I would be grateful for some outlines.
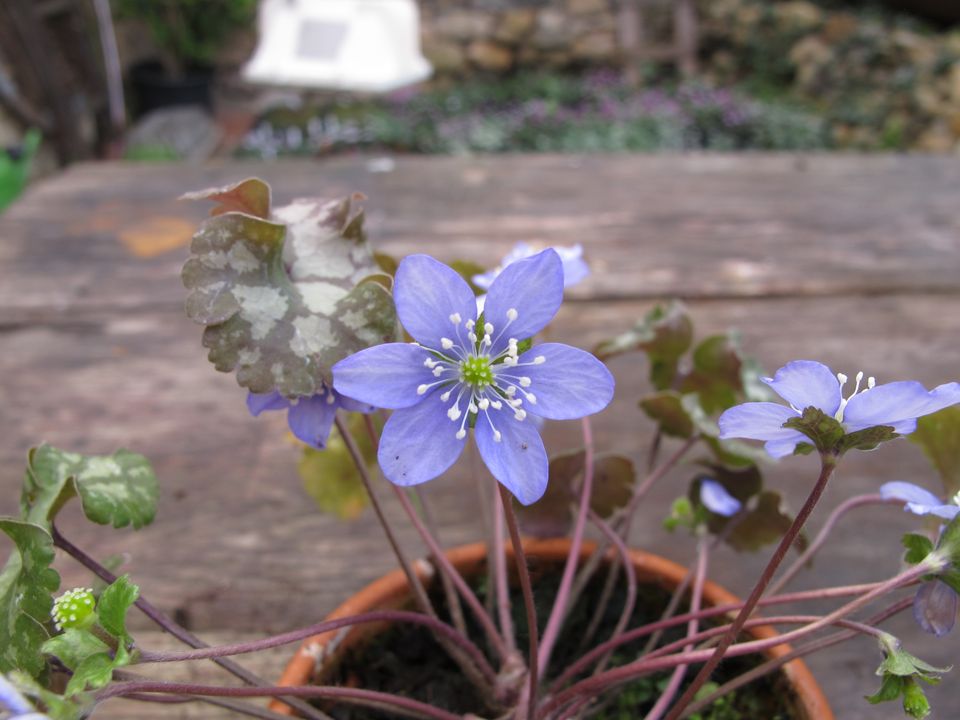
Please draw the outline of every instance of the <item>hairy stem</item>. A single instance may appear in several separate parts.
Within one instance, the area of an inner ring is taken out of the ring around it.
[[[179,695],[188,695],[222,697],[255,697],[294,696],[304,698],[325,698],[380,709],[388,709],[392,713],[414,718],[427,718],[431,720],[462,720],[459,716],[415,700],[382,692],[344,687],[314,686],[270,687],[223,687],[184,683],[149,681],[132,681],[113,684],[96,694],[99,701],[130,694],[155,693],[171,693]]]
[[[514,551],[514,559],[519,576],[526,614],[529,640],[528,667],[529,686],[528,691],[527,720],[534,720],[537,702],[539,673],[538,668],[538,626],[530,576],[515,515],[512,506],[512,497],[507,489],[498,483],[502,507]]]
[[[538,664],[540,676],[545,672],[549,664],[551,654],[564,620],[570,607],[570,593],[577,567],[582,546],[586,522],[592,495],[594,471],[594,453],[591,424],[587,416],[581,420],[585,452],[584,459],[584,472],[577,514],[569,551],[559,585],[539,649]]]
[[[161,628],[185,644],[193,648],[207,648],[207,644],[165,614],[141,595],[134,603],[136,607]],[[117,580],[116,576],[96,560],[69,541],[60,532],[54,524],[51,529],[54,545],[67,553],[104,582],[111,584]],[[225,658],[215,658],[215,663],[236,677],[252,686],[262,687],[268,685],[265,680],[232,660]],[[313,720],[331,720],[327,715],[305,702],[292,696],[280,698],[297,710],[306,718]]]
[[[784,557],[796,539],[823,493],[836,467],[837,460],[835,456],[823,455],[821,465],[821,472],[809,496],[782,539],[742,608],[727,632],[721,639],[712,655],[679,699],[670,713],[666,716],[666,720],[677,720],[683,709],[689,704],[723,658],[725,652],[735,640],[744,624],[753,611]]]

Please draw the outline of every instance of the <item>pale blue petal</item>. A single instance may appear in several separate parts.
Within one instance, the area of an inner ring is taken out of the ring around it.
[[[540,499],[546,491],[548,476],[548,459],[536,425],[526,420],[517,422],[509,410],[505,409],[499,412],[490,411],[490,417],[501,435],[500,441],[495,441],[492,426],[484,413],[478,417],[475,429],[475,437],[482,459],[496,479],[500,482],[524,505],[529,505]]]
[[[802,412],[806,408],[811,406],[819,409],[829,416],[835,415],[841,403],[841,393],[839,381],[832,371],[826,366],[819,362],[807,360],[799,360],[788,363],[777,371],[773,378],[761,379],[792,406]]]
[[[337,400],[336,401],[339,407],[348,412],[356,412],[366,414],[373,413],[377,408],[377,406],[371,404],[359,402],[343,395],[337,394]]]
[[[484,321],[494,326],[492,351],[493,356],[507,348],[509,337],[521,340],[531,337],[547,325],[559,309],[563,295],[563,271],[560,259],[555,250],[547,249],[529,258],[512,263],[503,270],[490,287],[484,307]],[[517,319],[508,321],[508,311],[512,309],[517,311]]]
[[[563,259],[564,283],[564,287],[569,288],[581,282],[589,276],[590,272],[590,268],[586,261],[579,257],[568,260]]]
[[[316,395],[309,397],[302,397],[296,403],[291,405],[288,415],[288,425],[295,436],[306,444],[318,449],[324,449],[335,418],[338,403],[328,401],[332,396],[326,393],[322,395]]]
[[[722,484],[712,479],[706,478],[701,481],[700,492],[700,499],[702,504],[713,513],[728,517],[735,515],[742,507],[741,502],[731,495]]]
[[[789,419],[798,417],[798,413],[786,406],[769,402],[749,402],[728,409],[718,419],[721,439],[738,438],[761,440],[787,440],[801,434],[795,430],[781,427]]]
[[[568,345],[557,343],[546,343],[536,346],[520,356],[518,365],[514,367],[496,365],[497,376],[510,379],[515,385],[520,377],[527,377],[531,380],[529,387],[521,389],[533,394],[536,402],[525,401],[523,407],[529,412],[548,419],[560,420],[575,419],[598,412],[606,407],[612,399],[614,390],[614,379],[606,366],[591,354]],[[526,364],[541,356],[546,360],[540,364]],[[515,397],[524,399],[523,393],[519,391]]]
[[[277,391],[267,393],[255,393],[249,392],[246,401],[248,410],[253,417],[258,417],[262,412],[267,411],[284,409],[290,407],[290,401]]]
[[[843,417],[845,427],[851,432],[869,427],[890,425],[924,416],[960,402],[960,383],[950,383],[939,386],[932,391],[928,391],[917,381],[901,381],[879,385],[850,399],[845,408]]]
[[[940,581],[934,580],[921,585],[914,598],[913,611],[915,620],[925,632],[941,637],[949,633],[952,629],[956,621],[958,610],[958,595],[951,587]]]
[[[339,394],[360,402],[388,409],[406,408],[418,403],[424,398],[416,391],[420,385],[433,383],[438,380],[424,362],[432,357],[426,350],[413,344],[403,343],[387,343],[362,350],[338,362],[332,368],[334,388]]]
[[[480,274],[473,275],[471,279],[474,285],[484,290],[488,290],[492,283],[501,271],[498,267],[494,269]]]
[[[765,451],[772,457],[779,459],[793,454],[798,444],[803,443],[807,443],[812,445],[812,441],[801,433],[797,431],[793,431],[793,437],[782,439],[767,441],[764,446]]]
[[[943,501],[933,493],[915,484],[902,481],[891,481],[880,486],[879,493],[883,499],[895,499],[918,506],[925,506],[930,507],[943,505]]]
[[[411,407],[395,411],[384,426],[378,450],[378,461],[387,479],[399,486],[416,485],[430,480],[440,475],[455,463],[462,452],[466,441],[455,438],[460,423],[452,422],[446,414],[447,406],[439,400],[440,393],[432,392],[422,399],[420,403]]]
[[[451,315],[459,314],[461,319],[461,331],[466,337],[462,322],[476,318],[476,306],[475,295],[463,278],[449,267],[428,255],[409,255],[401,261],[395,276],[394,299],[399,319],[406,331],[416,340],[426,346],[437,349],[441,346],[441,338],[445,337],[456,341],[456,327],[450,319]]]

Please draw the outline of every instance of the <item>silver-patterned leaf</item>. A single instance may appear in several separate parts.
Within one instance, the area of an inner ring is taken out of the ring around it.
[[[331,381],[330,367],[341,359],[369,346],[396,339],[396,315],[390,291],[392,279],[381,271],[366,241],[359,195],[332,201],[300,200],[272,211],[268,218],[232,209],[246,204],[262,215],[270,192],[262,182],[249,180],[235,186],[190,194],[189,199],[211,198],[222,203],[196,233],[181,277],[189,291],[185,311],[192,320],[207,326],[202,340],[216,369],[227,373],[236,370],[238,384],[260,394],[277,390],[287,397],[308,396],[318,392],[322,383]]]

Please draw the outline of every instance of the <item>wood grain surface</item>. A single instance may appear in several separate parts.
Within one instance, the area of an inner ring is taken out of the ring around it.
[[[792,358],[816,358],[852,375],[860,368],[884,381],[915,378],[931,386],[960,376],[960,214],[957,210],[960,162],[928,156],[562,156],[463,158],[398,158],[392,173],[370,173],[366,157],[272,164],[229,163],[202,167],[120,164],[81,165],[34,187],[0,219],[0,438],[0,513],[14,512],[25,452],[41,440],[79,452],[102,453],[124,446],[149,456],[161,478],[162,498],[156,524],[137,533],[90,526],[71,508],[62,520],[64,533],[98,557],[124,552],[128,570],[151,600],[216,642],[236,641],[316,622],[340,600],[393,566],[388,547],[369,512],[351,524],[317,514],[295,475],[298,452],[279,413],[250,419],[233,377],[214,372],[200,346],[200,329],[183,317],[179,271],[192,230],[207,212],[205,205],[175,201],[180,193],[258,175],[272,183],[277,204],[304,195],[334,196],[357,190],[368,195],[368,231],[378,248],[398,256],[415,251],[491,264],[516,241],[584,245],[595,273],[574,291],[552,327],[552,338],[585,347],[630,326],[662,296],[687,298],[701,334],[737,327],[748,349],[771,371]],[[880,579],[895,571],[899,561],[898,533],[915,525],[899,509],[866,510],[843,526],[814,569],[819,582],[845,583]],[[869,707],[861,697],[874,691],[879,652],[866,641],[810,661],[841,719],[899,718],[899,707]],[[816,528],[834,503],[895,478],[937,485],[915,446],[899,441],[845,460],[812,524]],[[612,360],[618,398],[594,423],[599,447],[639,456],[652,428],[635,404],[646,390],[644,362],[634,355]],[[478,539],[476,490],[463,463],[427,487],[447,545]],[[659,529],[668,502],[685,491],[692,468],[673,471],[652,493],[644,520],[635,524],[634,544],[684,563],[691,559],[691,542]],[[798,507],[817,472],[813,459],[798,457],[769,468],[766,481]],[[120,718],[223,718],[230,714],[204,706],[143,706],[112,700],[98,716]],[[770,552],[742,556],[724,549],[713,560],[714,579],[743,594]],[[908,649],[934,664],[955,664],[960,643],[923,637],[906,616],[890,626],[904,635]],[[937,718],[960,717],[960,696],[950,679],[930,692]],[[578,423],[550,423],[544,434],[550,451],[578,442]],[[412,553],[423,552],[382,483],[388,513]],[[250,665],[268,677],[278,676],[285,652],[273,650]],[[170,647],[170,642],[137,617],[138,638],[148,647]],[[163,668],[164,677],[214,677],[218,671],[200,667]],[[60,558],[65,586],[87,582],[83,571]],[[797,587],[814,587],[813,573],[798,579]]]

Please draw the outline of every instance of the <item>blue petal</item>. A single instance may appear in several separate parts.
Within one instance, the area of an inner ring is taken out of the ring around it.
[[[449,267],[427,255],[410,255],[402,260],[396,272],[394,290],[394,299],[399,319],[406,331],[419,342],[431,348],[440,348],[443,336],[455,340],[457,328],[450,319],[450,315],[459,314],[462,322],[476,318],[476,306],[475,295],[463,278]]]
[[[332,396],[328,394],[300,398],[295,404],[291,405],[288,415],[288,425],[295,436],[306,444],[318,449],[324,449],[335,418],[338,403],[329,401]]]
[[[890,425],[924,416],[960,402],[960,383],[951,383],[939,386],[931,391],[927,391],[920,383],[913,381],[901,381],[880,385],[852,397],[847,404],[843,416],[845,426],[849,432],[876,426]]]
[[[914,599],[913,610],[915,620],[925,632],[941,637],[949,633],[955,624],[958,610],[958,597],[956,592],[949,586],[939,581],[935,580],[923,584],[917,592]]]
[[[494,477],[500,482],[524,505],[529,505],[540,499],[546,491],[548,478],[548,459],[537,428],[530,420],[516,421],[510,411],[505,409],[499,412],[490,411],[490,417],[501,435],[500,441],[495,441],[490,421],[482,414],[478,417],[475,429],[475,439],[482,458]]]
[[[931,492],[915,484],[902,481],[891,481],[880,486],[879,493],[883,499],[896,499],[917,506],[933,507],[942,505],[943,501]]]
[[[248,410],[253,417],[258,417],[262,412],[266,411],[284,409],[290,407],[290,401],[277,391],[261,394],[249,392],[246,401]]]
[[[700,488],[700,499],[702,504],[713,513],[728,517],[738,513],[742,506],[741,502],[728,493],[725,487],[715,480],[707,478],[702,480]]]
[[[356,412],[366,414],[372,413],[377,409],[377,405],[359,402],[343,395],[337,394],[336,401],[339,407],[348,412]]]
[[[589,265],[581,258],[575,258],[563,261],[564,279],[564,287],[569,288],[579,283],[589,276],[590,272]]]
[[[798,431],[793,431],[794,435],[790,438],[767,441],[764,446],[765,451],[772,457],[777,459],[785,457],[793,454],[798,444],[803,443],[812,444],[811,440]]]
[[[830,416],[835,415],[841,404],[841,393],[839,380],[828,367],[819,362],[807,360],[799,360],[788,363],[777,371],[773,378],[763,378],[763,381],[792,406],[802,412],[807,407],[814,406]]]
[[[334,389],[340,394],[357,401],[388,409],[398,409],[412,406],[420,402],[424,397],[416,392],[419,385],[436,383],[437,379],[423,363],[432,356],[425,350],[413,344],[403,343],[389,343],[364,349],[338,362],[332,367]]]
[[[535,396],[535,403],[525,401],[523,407],[529,412],[548,419],[561,420],[578,418],[598,412],[606,407],[612,399],[614,390],[614,379],[606,366],[591,354],[576,348],[560,343],[546,343],[536,346],[520,356],[518,366],[513,367],[497,365],[497,377],[505,376],[511,378],[515,385],[520,377],[530,377],[531,383],[526,390]],[[540,355],[546,360],[538,365],[530,364]],[[523,394],[518,391],[517,398],[524,398]]]
[[[447,406],[439,400],[440,393],[434,392],[427,395],[418,405],[395,411],[384,426],[378,452],[378,461],[387,479],[397,485],[406,486],[419,484],[435,478],[452,466],[463,451],[466,442],[455,437],[460,424],[452,422],[446,414]]]
[[[484,307],[484,320],[494,326],[492,354],[497,354],[506,348],[510,337],[522,340],[533,336],[550,322],[560,307],[563,294],[563,272],[561,260],[555,250],[547,249],[529,258],[512,263],[505,268],[490,287]],[[517,310],[517,318],[509,322],[507,314],[510,309]]]
[[[798,436],[804,437],[799,431],[781,427],[787,420],[798,417],[798,413],[786,406],[769,402],[749,402],[728,409],[718,419],[721,439],[738,438],[761,440],[790,440]]]

